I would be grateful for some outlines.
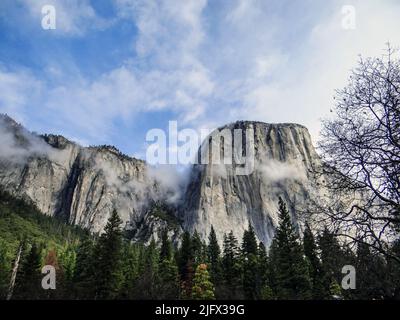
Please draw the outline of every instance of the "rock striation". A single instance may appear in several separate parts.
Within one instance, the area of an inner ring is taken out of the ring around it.
[[[196,230],[204,238],[210,233],[211,224],[218,232],[219,241],[223,242],[223,234],[232,231],[239,240],[250,223],[254,227],[257,237],[267,245],[271,243],[278,220],[278,198],[282,197],[287,204],[292,216],[293,221],[301,228],[303,222],[306,215],[307,206],[311,200],[321,195],[318,178],[313,173],[315,168],[321,166],[321,161],[313,146],[308,130],[302,125],[285,123],[281,124],[269,124],[258,122],[240,121],[217,129],[211,136],[226,136],[227,130],[234,137],[235,130],[252,136],[243,143],[243,154],[253,152],[254,167],[250,174],[238,174],[237,170],[238,166],[233,159],[232,165],[224,165],[211,163],[194,165],[191,177],[180,213],[181,217],[184,221],[184,228],[192,231]],[[222,142],[217,148],[209,147],[214,145],[206,141],[202,147],[209,148],[211,157],[213,152],[223,152],[224,146]],[[253,149],[247,150],[245,144],[252,144]]]

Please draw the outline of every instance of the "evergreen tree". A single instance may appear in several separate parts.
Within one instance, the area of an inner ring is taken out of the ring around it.
[[[158,299],[164,299],[173,300],[179,298],[179,288],[180,290],[179,281],[179,277],[178,268],[176,264],[175,259],[169,258],[170,259],[165,258],[160,262],[159,271],[159,283],[157,293],[158,291]]]
[[[219,246],[216,234],[212,225],[211,229],[208,240],[209,239],[207,251],[208,260],[210,265],[210,275],[212,283],[214,284],[216,297],[219,298],[221,294],[221,285],[223,281],[222,267],[221,256],[221,250]]]
[[[279,213],[280,223],[275,235],[271,248],[271,265],[273,270],[274,284],[274,293],[278,299],[307,299],[311,298],[311,284],[307,262],[304,258],[303,254],[303,250],[299,240],[299,237],[291,221],[289,213],[283,200],[279,197]]]
[[[143,248],[141,255],[140,260],[142,264],[140,270],[140,275],[137,282],[136,289],[137,293],[136,294],[137,298],[142,299],[157,299],[159,295],[157,286],[159,282],[159,277],[158,279],[159,271],[159,266],[160,254],[155,242],[153,238],[148,246]]]
[[[196,300],[211,300],[215,299],[213,285],[210,279],[209,273],[208,273],[206,264],[200,264],[196,269],[196,270],[193,283],[192,294],[192,298]]]
[[[172,257],[172,245],[168,237],[168,229],[164,229],[162,232],[161,242],[162,240],[160,251],[160,261],[166,260],[170,260]]]
[[[240,257],[240,252],[238,246],[238,242],[232,231],[228,235],[224,235],[224,251],[222,261],[224,276],[224,282],[223,299],[239,299],[243,298],[242,285],[242,265]]]
[[[193,246],[192,238],[188,232],[186,231],[183,235],[182,239],[182,243],[179,252],[177,261],[180,275],[182,292],[182,298],[191,298],[191,292],[193,284],[192,283],[194,275],[194,265],[195,261],[194,250],[200,251],[202,246],[199,246],[199,242],[196,240]]]
[[[312,286],[312,295],[314,299],[322,299],[326,296],[324,290],[322,278],[322,268],[320,260],[318,256],[318,249],[316,243],[315,238],[308,223],[306,223],[303,238],[304,253],[308,261],[309,265],[309,273],[311,278]]]
[[[251,224],[249,222],[248,230],[245,231],[243,235],[242,250],[242,252],[245,256],[250,254],[257,255],[258,251],[258,248],[256,236],[253,228]]]
[[[73,297],[74,283],[73,283],[76,264],[76,249],[74,245],[67,244],[60,253],[59,256],[59,260],[60,266],[63,270],[64,282],[64,297],[70,299],[74,298]]]
[[[178,253],[178,264],[179,272],[183,281],[187,278],[187,270],[188,264],[193,262],[193,251],[192,240],[190,235],[187,231],[183,233],[182,240],[182,241],[180,249]]]
[[[273,293],[271,288],[270,269],[270,264],[266,249],[263,243],[261,242],[260,241],[258,248],[258,259],[259,267],[258,274],[260,278],[260,298],[265,300],[269,300],[273,298]]]
[[[383,259],[378,254],[371,252],[370,246],[362,242],[358,244],[357,251],[357,261],[355,266],[357,273],[357,285],[354,294],[357,299],[383,299],[387,293],[385,290],[387,278],[387,272],[385,272],[387,267]]]
[[[120,296],[123,299],[131,299],[135,298],[135,286],[140,275],[139,270],[139,254],[140,254],[138,245],[133,245],[128,242],[123,242],[123,284],[121,289]]]
[[[23,261],[22,265],[19,270],[17,274],[16,283],[13,297],[14,299],[31,300],[40,299],[42,295],[43,291],[41,284],[41,259],[40,250],[36,244],[34,243],[31,247],[30,251]]]
[[[242,245],[243,267],[243,288],[244,294],[246,299],[252,300],[261,298],[261,276],[259,272],[258,247],[255,233],[253,228],[249,223],[249,228],[244,232]]]
[[[321,264],[321,270],[322,274],[321,279],[323,287],[323,295],[325,299],[330,299],[334,296],[342,296],[343,292],[338,292],[338,287],[341,282],[343,275],[341,271],[344,265],[352,265],[354,262],[347,260],[344,252],[336,238],[335,235],[325,228],[322,233],[319,237],[318,242],[318,246],[320,250]],[[333,293],[332,288],[336,288],[334,291]]]
[[[192,251],[194,267],[196,268],[199,264],[203,263],[207,260],[206,247],[197,231],[196,230],[193,234],[191,241],[192,248],[191,253]]]
[[[117,297],[123,281],[122,258],[122,232],[120,228],[122,222],[116,210],[114,210],[110,217],[102,235],[101,235],[95,248],[95,258],[96,272],[94,273],[95,299],[113,299]]]
[[[175,261],[173,253],[173,247],[171,241],[169,240],[167,230],[163,230],[162,241],[160,252],[160,256],[158,280],[159,281],[157,290],[159,299],[179,299],[179,277],[178,268]]]
[[[91,238],[87,234],[81,241],[77,248],[76,259],[76,265],[73,276],[73,294],[76,298],[81,299],[94,299],[94,275],[96,271],[94,264],[94,244]]]

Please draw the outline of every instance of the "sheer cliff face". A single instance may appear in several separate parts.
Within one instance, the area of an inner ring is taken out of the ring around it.
[[[96,147],[84,148],[59,136],[38,136],[27,131],[9,118],[2,117],[1,121],[0,184],[3,188],[16,195],[33,201],[42,212],[47,215],[62,217],[65,221],[85,227],[94,232],[102,231],[112,210],[116,208],[124,223],[134,226],[136,221],[140,221],[145,213],[145,207],[153,200],[157,198],[157,186],[154,180],[148,177],[146,166],[143,161],[124,156],[112,147]]]
[[[301,125],[291,124],[268,124],[256,122],[238,122],[219,129],[210,136],[217,135],[227,129],[234,135],[235,130],[240,129],[244,132],[249,128],[251,136],[247,143],[251,149],[254,145],[254,167],[251,173],[247,175],[239,175],[234,160],[232,165],[212,164],[200,164],[193,167],[192,177],[187,190],[184,204],[180,213],[184,223],[184,227],[190,230],[197,230],[203,238],[207,238],[212,224],[217,231],[219,239],[222,243],[223,234],[232,231],[240,239],[250,223],[254,228],[259,240],[268,245],[271,241],[278,222],[278,197],[281,196],[287,203],[294,221],[301,223],[302,217],[309,201],[317,196],[319,192],[316,186],[318,182],[311,172],[313,167],[320,166],[320,159],[314,149],[307,129]],[[243,154],[250,151],[244,147]],[[219,152],[223,152],[221,142]]]
[[[143,161],[125,156],[116,149],[108,146],[84,148],[60,136],[51,135],[41,136],[29,132],[6,116],[0,116],[0,186],[13,194],[32,200],[45,215],[62,217],[65,221],[85,227],[94,232],[102,231],[113,209],[117,210],[126,228],[131,230],[132,239],[149,241],[153,238],[158,239],[162,230],[167,226],[177,240],[182,228],[191,231],[196,230],[206,240],[213,224],[221,243],[224,235],[232,230],[239,239],[250,223],[254,228],[259,239],[268,246],[278,223],[277,204],[279,195],[286,201],[295,221],[301,222],[308,202],[322,193],[317,186],[319,181],[312,175],[312,169],[322,164],[312,145],[309,133],[305,127],[293,124],[268,124],[256,122],[237,122],[215,131],[211,137],[225,132],[223,143],[207,149],[208,139],[203,144],[201,151],[209,151],[208,158],[212,163],[194,165],[188,186],[180,201],[174,196],[174,203],[180,203],[179,210],[172,206],[154,206],[154,202],[163,204],[170,195],[172,190],[164,187]],[[231,157],[233,164],[215,164],[213,156],[218,153],[223,156],[240,139],[240,151],[247,161],[252,160],[249,170],[237,170],[244,166],[238,164],[240,157]],[[235,137],[229,142],[229,136]]]

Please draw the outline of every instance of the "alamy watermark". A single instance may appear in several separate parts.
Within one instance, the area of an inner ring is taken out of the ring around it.
[[[352,290],[356,289],[356,270],[354,266],[350,265],[344,265],[342,269],[342,274],[346,274],[345,275],[342,280],[341,285],[344,290],[352,289]]]
[[[203,164],[232,166],[235,175],[250,175],[254,169],[255,154],[254,139],[254,130],[251,126],[245,129],[231,129],[227,128],[213,131],[210,135],[211,129],[202,129],[198,131],[188,128],[183,129],[178,131],[178,126],[177,121],[169,121],[168,132],[161,129],[152,129],[147,132],[146,139],[148,146],[146,152],[146,160],[150,165],[170,164],[174,165]]]
[[[56,10],[54,6],[52,5],[44,5],[41,10],[42,16],[41,25],[44,30],[52,30],[56,29]]]
[[[354,6],[352,5],[344,5],[341,10],[342,16],[341,24],[343,29],[348,30],[355,30],[356,28],[356,10]]]
[[[56,290],[56,270],[54,266],[50,265],[45,265],[42,269],[41,271],[45,276],[42,278],[41,285],[44,290],[50,290],[48,289],[55,290]]]

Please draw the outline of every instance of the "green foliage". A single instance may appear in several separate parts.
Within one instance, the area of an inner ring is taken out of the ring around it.
[[[256,237],[254,230],[250,224],[249,229],[244,232],[243,239],[242,247],[243,265],[243,287],[244,295],[246,299],[261,299],[261,277],[259,265],[258,248]]]
[[[385,262],[383,258],[378,255],[373,253],[369,246],[364,243],[359,243],[357,249],[357,258],[355,266],[357,273],[357,284],[355,292],[352,294],[358,299],[381,299],[387,295],[388,293],[386,288],[388,287],[386,282],[388,282]]]
[[[312,288],[312,297],[315,299],[323,299],[326,295],[323,284],[322,277],[322,269],[321,262],[318,256],[318,250],[314,235],[313,234],[309,225],[310,224],[306,224],[303,237],[303,241],[304,253],[308,263],[309,269],[309,274],[311,278]]]
[[[215,299],[214,292],[214,288],[207,270],[207,265],[205,264],[200,264],[196,269],[196,270],[193,283],[192,294],[192,298],[195,300],[211,300]]]
[[[221,287],[223,283],[223,273],[221,255],[221,251],[214,228],[211,225],[211,229],[208,240],[207,255],[207,260],[209,263],[210,271],[210,275],[213,285],[214,283],[216,296],[219,296],[222,289]]]
[[[100,237],[94,249],[95,254],[94,259],[95,265],[97,270],[94,275],[95,299],[112,299],[117,297],[123,281],[122,258],[122,232],[120,228],[122,222],[116,210],[114,210],[111,215],[105,228],[103,233]]]
[[[132,243],[123,237],[121,222],[116,211],[112,214],[102,235],[93,236],[76,227],[69,226],[56,219],[44,216],[31,204],[16,199],[5,193],[0,193],[0,296],[4,299],[10,283],[11,270],[21,243],[23,248],[12,299],[215,299],[367,299],[400,298],[400,266],[396,260],[385,260],[368,246],[359,245],[356,254],[345,245],[340,243],[333,234],[326,229],[315,239],[310,227],[306,225],[302,244],[283,201],[279,201],[279,211],[280,223],[268,252],[263,243],[258,243],[253,227],[250,225],[243,235],[241,246],[232,232],[224,236],[222,255],[216,232],[212,227],[206,245],[197,232],[183,234],[180,247],[173,244],[168,236],[171,229],[163,230],[160,245],[151,240],[147,246],[143,243]],[[44,291],[40,284],[42,276],[39,269],[45,264],[52,264],[57,270],[57,291]],[[343,265],[355,265],[357,274],[357,290],[343,290],[340,286],[343,276],[341,272]],[[392,256],[400,256],[400,241],[391,248]]]
[[[25,201],[14,197],[6,192],[0,190],[0,240],[3,240],[8,253],[15,252],[21,240],[26,239],[27,243],[40,243],[45,244],[49,248],[62,249],[68,243],[76,243],[85,232],[84,230],[76,226],[72,226],[67,224],[63,221],[56,218],[43,215],[34,205]]]
[[[289,213],[283,200],[279,198],[279,213],[280,223],[277,229],[271,248],[271,264],[274,281],[273,288],[275,296],[279,299],[307,299],[311,298],[311,283],[309,273],[309,269],[305,259],[302,247],[297,233],[291,221]]]
[[[341,272],[344,265],[350,265],[354,262],[346,259],[346,255],[344,251],[341,247],[339,243],[334,234],[329,231],[328,229],[324,229],[318,240],[318,245],[320,250],[321,266],[321,271],[322,273],[320,279],[322,283],[323,287],[323,299],[332,299],[333,294],[331,288],[332,290],[332,285],[336,286],[336,284],[340,283],[343,276]],[[344,292],[336,292],[335,295],[338,296],[342,296]]]
[[[88,236],[83,238],[76,251],[76,266],[72,277],[73,281],[73,294],[75,298],[82,299],[88,299],[93,298],[94,294],[94,274],[95,272],[93,263],[94,259],[94,244],[92,239]]]
[[[242,281],[242,261],[237,239],[231,231],[228,235],[224,235],[224,245],[222,263],[224,271],[224,289],[223,296],[228,299],[239,299],[243,298]]]
[[[180,226],[181,222],[174,214],[172,209],[164,203],[159,202],[155,202],[152,206],[149,214],[160,219],[166,222],[167,222],[168,227],[175,230]]]
[[[258,248],[258,270],[259,288],[260,292],[258,298],[265,300],[269,300],[273,298],[273,294],[271,286],[272,281],[271,280],[270,261],[264,244],[260,241]]]
[[[160,265],[158,271],[158,276],[159,282],[157,286],[158,288],[158,294],[157,299],[167,299],[169,300],[176,299],[179,297],[180,284],[179,286],[179,277],[178,268],[174,259],[169,258],[161,260]]]
[[[10,278],[11,268],[11,258],[8,253],[6,243],[2,240],[0,240],[0,300],[5,298],[7,293],[8,286]]]
[[[41,257],[40,250],[35,243],[31,247],[29,252],[22,262],[22,265],[18,272],[13,298],[16,299],[32,300],[41,298],[42,291],[40,281],[41,283]]]

